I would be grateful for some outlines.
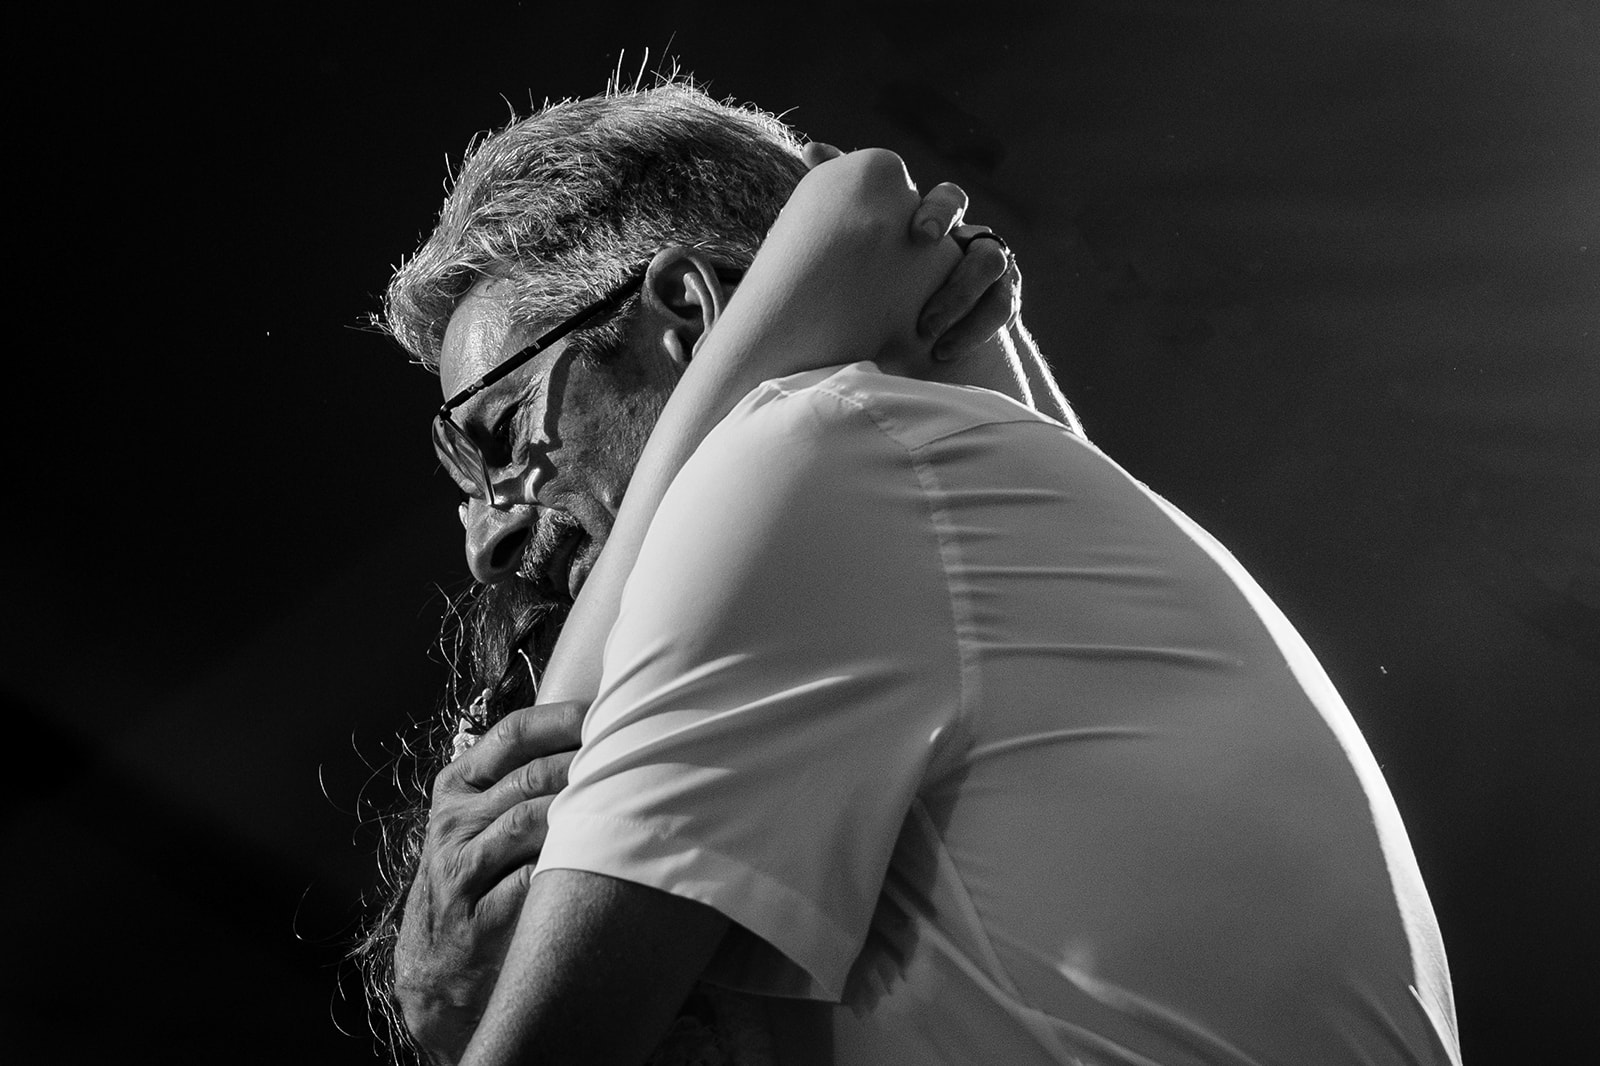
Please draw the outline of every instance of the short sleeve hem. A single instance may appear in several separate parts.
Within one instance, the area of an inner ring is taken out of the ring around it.
[[[781,960],[746,943],[727,951],[729,940],[706,972],[709,980],[755,994],[840,1002],[848,972],[860,947],[813,901],[768,874],[679,835],[666,838],[646,824],[600,814],[553,810],[550,832],[535,870],[576,869],[640,884],[710,906],[776,950]]]

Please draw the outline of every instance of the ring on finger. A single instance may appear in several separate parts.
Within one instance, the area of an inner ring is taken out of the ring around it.
[[[1002,253],[1009,258],[1011,254],[1009,246],[1003,238],[991,231],[987,231],[975,235],[968,240],[968,248],[973,243],[979,240],[991,240],[995,242],[1000,246]]]

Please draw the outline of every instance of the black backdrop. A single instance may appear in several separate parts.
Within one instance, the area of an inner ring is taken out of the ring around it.
[[[548,96],[581,95],[675,55],[717,94],[756,101],[824,140],[897,148],[921,180],[957,179],[1022,259],[1028,318],[1097,442],[1228,542],[1303,629],[1366,729],[1410,827],[1450,948],[1468,1062],[1549,1062],[1595,1004],[1600,656],[1600,135],[1600,31],[1587,0],[1363,2],[805,3],[786,10],[715,0],[655,5],[501,3],[450,6],[245,6],[98,20],[87,9],[48,13],[13,44],[24,77],[11,106],[12,412],[7,422],[15,500],[6,522],[4,696],[19,749],[4,819],[5,1044],[67,1062],[136,1049],[184,1062],[363,1062],[376,1056],[341,953],[371,878],[369,816],[390,798],[383,771],[395,730],[433,707],[444,673],[426,654],[446,590],[465,580],[450,489],[435,472],[425,433],[435,382],[364,325],[390,270],[430,224],[447,171],[471,135]]]

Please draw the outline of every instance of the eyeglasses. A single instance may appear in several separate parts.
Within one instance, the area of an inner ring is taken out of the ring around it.
[[[645,276],[645,268],[640,268],[619,286],[594,303],[585,307],[491,369],[474,383],[452,396],[440,407],[432,427],[433,444],[439,459],[460,482],[472,485],[477,494],[492,506],[499,506],[487,462],[481,449],[468,432],[453,419],[452,412],[471,398],[500,381],[575,330],[597,319],[615,312],[621,304],[641,286]]]
[[[492,507],[500,506],[483,452],[468,432],[454,420],[451,413],[469,399],[500,381],[571,332],[616,311],[625,300],[641,287],[649,265],[643,264],[615,289],[542,335],[530,344],[491,369],[473,384],[453,395],[440,407],[432,427],[433,444],[439,459],[458,481],[472,486],[476,494]],[[728,285],[737,285],[744,277],[744,269],[717,266],[715,271],[720,281]]]

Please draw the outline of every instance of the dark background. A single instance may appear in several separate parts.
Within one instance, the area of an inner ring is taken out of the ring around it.
[[[920,181],[957,180],[1021,257],[1027,317],[1096,441],[1229,544],[1302,629],[1350,703],[1396,792],[1447,937],[1468,1063],[1552,1062],[1589,1032],[1595,1005],[1600,649],[1600,26],[1588,0],[1412,2],[804,3],[786,7],[684,0],[658,5],[225,6],[104,21],[65,7],[14,41],[28,75],[11,108],[11,507],[5,525],[4,695],[15,747],[4,817],[0,1014],[7,1047],[66,1062],[143,1051],[177,1062],[367,1062],[377,1056],[343,951],[354,932],[397,729],[433,709],[445,674],[427,654],[444,601],[465,579],[451,489],[435,472],[426,434],[436,383],[364,324],[393,265],[415,247],[470,136],[545,98],[587,94],[675,55],[718,95],[756,101],[822,140],[899,149]]]

